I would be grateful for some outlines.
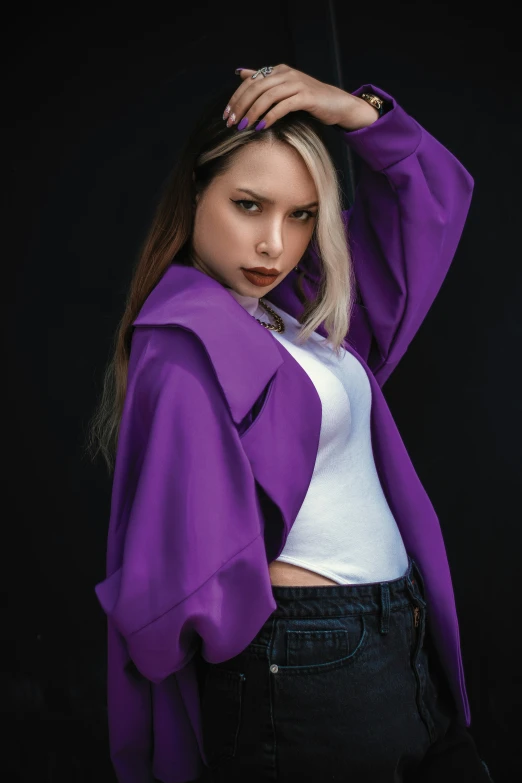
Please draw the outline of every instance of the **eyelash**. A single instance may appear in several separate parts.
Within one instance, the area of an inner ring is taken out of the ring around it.
[[[298,210],[295,212],[301,212],[307,215],[307,219],[297,218],[297,222],[307,223],[311,219],[315,217],[317,213],[314,213],[308,210]],[[253,204],[259,206],[257,202],[250,200],[232,200],[235,204],[239,205],[246,204]],[[241,206],[238,207],[245,212],[250,214],[254,214],[254,213]]]

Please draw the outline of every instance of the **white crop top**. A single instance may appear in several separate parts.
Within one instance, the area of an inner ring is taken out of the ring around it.
[[[407,555],[401,535],[383,492],[374,461],[370,432],[371,388],[365,369],[354,356],[343,348],[339,359],[321,334],[314,332],[302,347],[294,343],[301,325],[296,319],[270,302],[271,307],[284,319],[285,333],[268,330],[307,372],[319,395],[322,406],[322,419],[318,451],[311,481],[306,496],[292,527],[282,552],[277,559],[313,571],[341,584],[382,582],[402,577],[408,568]],[[251,315],[267,322],[272,322],[270,315],[260,306],[258,297],[245,296],[225,288]]]

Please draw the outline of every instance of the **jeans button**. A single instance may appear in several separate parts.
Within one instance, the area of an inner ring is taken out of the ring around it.
[[[270,672],[273,673],[277,673],[278,671],[278,666],[274,664],[270,666]]]

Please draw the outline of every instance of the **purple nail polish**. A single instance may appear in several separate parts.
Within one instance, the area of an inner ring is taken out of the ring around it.
[[[237,75],[245,68],[238,68],[235,70],[235,74]]]
[[[261,120],[255,127],[255,130],[258,131],[264,129],[266,125],[266,121],[265,120]]]
[[[248,124],[248,118],[244,117],[238,125],[237,128],[238,132],[239,131],[243,130]]]

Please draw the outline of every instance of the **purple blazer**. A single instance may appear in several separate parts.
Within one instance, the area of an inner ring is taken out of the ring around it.
[[[312,381],[296,360],[219,283],[198,270],[173,262],[147,299],[134,323],[126,397],[121,424],[113,483],[107,554],[107,577],[94,588],[108,619],[108,710],[111,757],[119,783],[149,783],[153,776],[164,783],[184,783],[198,778],[205,764],[194,653],[215,664],[241,653],[276,608],[267,565],[280,554],[309,487],[315,463],[321,424],[321,403]],[[347,144],[363,159],[354,207],[344,214],[362,303],[356,306],[345,345],[367,371],[372,389],[371,431],[375,463],[382,487],[407,549],[424,574],[430,627],[464,726],[470,725],[452,581],[438,517],[412,465],[381,388],[407,349],[440,289],[456,250],[470,204],[474,181],[461,163],[382,90],[366,84],[353,94],[371,90],[391,102],[391,109],[371,126],[343,134]],[[295,292],[296,272],[292,272],[265,298],[297,318],[303,308]],[[319,282],[320,260],[310,251],[303,259],[307,291],[313,296]]]

